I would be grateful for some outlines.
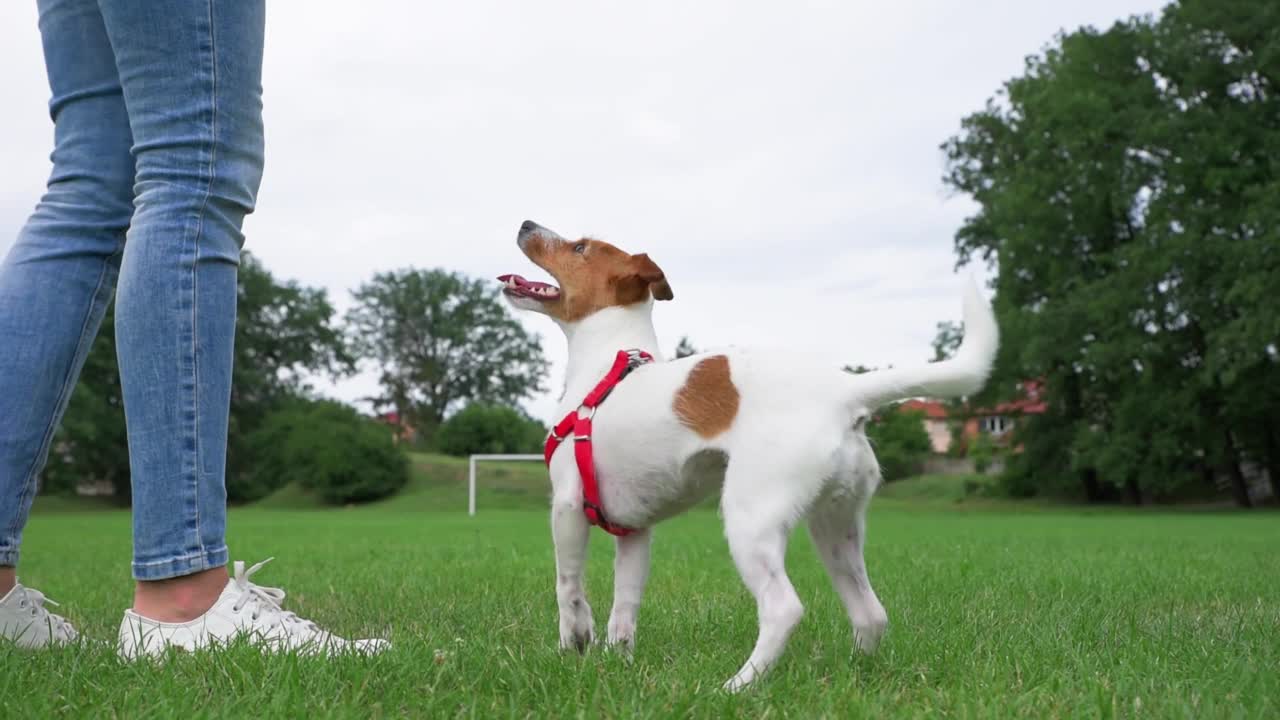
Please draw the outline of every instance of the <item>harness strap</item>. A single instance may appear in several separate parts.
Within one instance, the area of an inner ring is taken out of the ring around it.
[[[612,367],[606,375],[584,399],[579,408],[568,413],[554,428],[548,437],[544,449],[544,459],[549,468],[554,452],[572,431],[574,438],[574,455],[582,482],[583,502],[583,511],[589,522],[616,536],[627,536],[636,530],[614,524],[607,519],[602,506],[599,482],[595,472],[592,445],[592,419],[596,409],[628,374],[637,367],[654,360],[650,354],[641,350],[623,350],[618,352]],[[588,412],[585,417],[580,414],[584,409]]]

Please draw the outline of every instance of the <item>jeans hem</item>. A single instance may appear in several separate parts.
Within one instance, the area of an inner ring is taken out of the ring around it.
[[[12,567],[16,568],[19,560],[19,553],[16,549],[11,551],[0,551],[0,567]]]
[[[135,580],[144,581],[161,580],[184,576],[227,565],[229,554],[226,546],[217,548],[175,558],[142,563],[135,560],[132,565],[133,576]]]

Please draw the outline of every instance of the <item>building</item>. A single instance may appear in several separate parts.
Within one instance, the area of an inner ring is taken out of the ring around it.
[[[933,452],[943,454],[949,451],[953,440],[952,427],[957,424],[961,426],[960,441],[967,447],[970,442],[981,434],[988,434],[999,444],[1007,444],[1011,433],[1019,421],[1027,416],[1041,414],[1046,411],[1046,405],[1042,397],[1042,383],[1036,379],[1019,382],[1018,398],[989,407],[975,407],[961,406],[954,410],[946,404],[935,400],[914,399],[903,402],[898,406],[900,411],[912,411],[922,413],[925,429],[929,436]]]
[[[417,435],[416,430],[412,427],[401,417],[399,413],[393,411],[378,415],[377,419],[392,428],[393,432],[393,436],[397,443],[411,443],[416,439]]]
[[[949,409],[940,401],[912,399],[901,403],[898,407],[899,412],[917,412],[922,414],[924,427],[928,435],[932,451],[937,454],[944,454],[948,452],[952,441],[952,433],[949,421]]]

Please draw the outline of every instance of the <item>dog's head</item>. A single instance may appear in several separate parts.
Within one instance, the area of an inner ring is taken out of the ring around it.
[[[521,224],[516,243],[529,259],[552,276],[559,286],[527,280],[515,273],[499,277],[505,284],[504,295],[516,307],[546,314],[563,323],[575,323],[606,307],[627,306],[657,300],[672,300],[673,293],[661,269],[645,254],[632,255],[606,242],[587,238],[571,242],[531,221]]]

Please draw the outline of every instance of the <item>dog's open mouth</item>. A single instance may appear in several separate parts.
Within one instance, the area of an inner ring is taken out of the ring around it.
[[[504,293],[512,296],[525,297],[540,301],[548,301],[558,299],[560,295],[560,289],[552,284],[527,280],[520,275],[508,274],[496,278],[504,283]]]

